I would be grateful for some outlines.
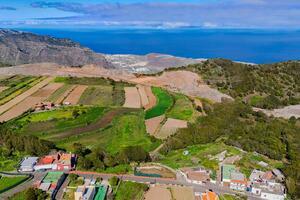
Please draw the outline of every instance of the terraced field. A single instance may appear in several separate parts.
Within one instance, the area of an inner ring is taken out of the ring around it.
[[[94,86],[89,86],[82,95],[79,101],[79,104],[88,105],[109,106],[111,106],[114,104],[113,99],[113,87],[109,85],[98,86],[96,85]]]

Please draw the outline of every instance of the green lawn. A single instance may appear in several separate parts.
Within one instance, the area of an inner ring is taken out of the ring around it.
[[[162,88],[153,87],[152,90],[153,94],[156,96],[157,100],[157,104],[153,108],[146,111],[146,115],[145,118],[148,119],[159,116],[163,114],[171,107],[173,103],[173,99],[171,95],[165,90],[161,89]]]
[[[127,181],[122,181],[116,193],[115,200],[138,200],[142,199],[144,193],[148,190],[148,186],[146,184],[138,183]]]
[[[24,176],[17,176],[15,177],[1,177],[0,180],[0,191],[12,186],[13,186],[21,182],[28,177]]]
[[[89,86],[84,92],[80,98],[79,103],[79,104],[88,105],[108,106],[112,106],[113,104],[113,87],[109,85],[104,85],[106,86]]]
[[[146,132],[144,122],[144,115],[141,109],[115,116],[111,124],[106,127],[106,128],[70,137],[60,141],[58,145],[63,148],[70,149],[74,142],[79,142],[84,145],[91,148],[98,147],[100,146],[110,153],[114,154],[118,152],[123,148],[129,146],[141,145],[148,151],[152,150],[157,147],[161,143],[157,140],[153,139],[152,140]]]
[[[166,116],[169,118],[171,118],[183,120],[190,121],[194,120],[197,116],[197,112],[194,108],[193,104],[189,99],[189,98],[182,94],[176,94],[174,93],[173,95],[175,99],[175,102],[173,107],[167,112]]]

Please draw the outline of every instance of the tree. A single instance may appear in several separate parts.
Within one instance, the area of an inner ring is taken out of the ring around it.
[[[113,176],[113,177],[109,179],[109,182],[112,187],[113,187],[117,186],[119,182],[119,178],[115,176]]]
[[[73,182],[77,180],[79,176],[76,174],[69,174],[69,177],[68,175],[70,182]]]

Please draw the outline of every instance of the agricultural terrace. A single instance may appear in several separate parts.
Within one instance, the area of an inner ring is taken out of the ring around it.
[[[55,82],[65,83],[63,84],[68,85],[73,85],[71,86],[80,85],[85,85],[88,87],[84,91],[80,97],[78,104],[86,105],[109,106],[120,106],[124,104],[125,100],[125,96],[124,87],[126,86],[130,86],[132,85],[127,83],[121,82],[116,82],[110,79],[90,77],[81,77],[83,78],[75,77],[56,77]],[[62,91],[60,93],[62,94],[66,91]]]
[[[182,94],[175,93],[171,93],[174,98],[175,102],[172,108],[167,112],[166,116],[167,118],[171,118],[188,121],[194,121],[199,115],[193,104],[190,99],[186,96]]]
[[[173,99],[171,95],[165,90],[161,89],[162,88],[153,87],[152,90],[153,93],[156,97],[157,101],[156,105],[152,108],[146,111],[146,115],[145,118],[148,119],[162,115],[173,105]]]
[[[150,151],[154,149],[160,145],[160,141],[152,138],[146,133],[144,122],[144,112],[140,109],[119,108],[107,113],[100,121],[104,120],[104,118],[112,119],[106,125],[105,127],[77,135],[66,138],[57,142],[58,146],[67,149],[72,149],[73,144],[78,141],[85,146],[92,148],[101,147],[111,154],[115,154],[125,147],[132,146],[142,146],[146,151]]]
[[[138,183],[127,181],[121,181],[121,182],[116,192],[115,199],[116,200],[138,200],[143,199],[144,192],[145,193],[148,189],[148,185],[140,183]]]
[[[0,86],[4,86],[8,88],[4,90],[0,93],[0,105],[2,105],[13,99],[17,96],[21,94],[44,79],[43,77],[37,77],[25,76],[27,77],[21,76],[14,76],[7,79],[1,80],[0,82]]]
[[[27,180],[27,176],[23,176],[7,177],[3,177],[3,175],[0,179],[0,194],[1,192],[2,191],[8,189],[17,185],[20,183],[22,183],[26,178]]]
[[[215,143],[210,143],[202,145],[198,145],[190,146],[184,149],[174,150],[168,153],[164,156],[162,155],[160,162],[174,169],[185,167],[191,167],[200,165],[215,172],[219,169],[219,162],[218,157],[222,152],[226,151],[226,155],[225,158],[232,158],[237,156],[241,158],[237,160],[233,163],[238,167],[239,167],[241,172],[245,173],[248,177],[253,169],[259,169],[265,171],[282,166],[282,161],[276,161],[262,155],[250,152],[249,153],[245,153],[238,149],[232,146],[227,145],[221,142],[217,142]],[[270,165],[267,167],[263,167],[258,164],[262,160]],[[188,155],[184,155],[184,151],[188,151]]]

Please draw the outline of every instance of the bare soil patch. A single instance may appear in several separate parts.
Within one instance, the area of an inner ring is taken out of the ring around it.
[[[161,139],[165,139],[173,134],[180,128],[186,128],[187,126],[187,121],[181,120],[176,119],[168,118],[166,122],[162,127],[158,133],[154,135],[157,138]]]
[[[162,176],[164,178],[171,178],[175,179],[176,178],[176,174],[174,173],[170,170],[164,167],[156,165],[144,165],[146,166],[142,166],[138,168],[139,171],[143,173],[150,174],[158,174]]]
[[[132,79],[130,80],[135,83],[151,85],[165,88],[172,91],[179,92],[183,93],[189,96],[195,96],[209,99],[215,102],[221,102],[223,97],[227,98],[232,99],[231,97],[218,91],[218,90],[211,88],[202,81],[198,74],[188,71],[181,70],[177,71],[171,71],[165,72],[159,76],[147,77],[143,77]]]
[[[161,122],[164,120],[164,115],[160,115],[162,116],[155,117],[147,120],[145,120],[145,122],[147,133],[149,133],[150,135],[154,135],[156,132],[160,127]]]
[[[156,96],[154,95],[150,86],[144,86],[144,88],[148,98],[149,104],[148,104],[145,106],[144,107],[145,110],[149,110],[150,109],[156,105]]]
[[[66,103],[68,103],[72,105],[76,105],[79,101],[80,98],[83,93],[87,88],[88,86],[83,85],[79,85],[74,89],[73,89],[65,99],[63,102]]]
[[[253,108],[253,110],[257,112],[257,111],[261,111],[265,113],[265,114],[269,116],[273,115],[275,117],[281,117],[287,119],[288,119],[293,116],[297,118],[300,118],[300,105],[290,105],[292,106],[287,106],[283,108],[271,110],[269,110],[258,108]]]
[[[21,115],[28,110],[36,105],[36,104],[41,102],[45,100],[54,92],[62,86],[64,84],[58,83],[50,83],[50,84],[39,90],[35,93],[16,105],[11,108],[11,109],[4,113],[0,116],[0,121],[7,121]]]
[[[55,102],[55,104],[58,104],[63,103],[63,102],[69,95],[76,87],[77,86],[72,86],[72,87],[65,91]]]
[[[0,107],[0,113],[2,113],[8,110],[28,97],[38,91],[38,90],[46,85],[54,79],[51,77],[50,77],[46,79],[37,84],[28,90],[21,94],[16,97],[10,101],[1,106]]]
[[[156,199],[163,200],[174,200],[172,199],[181,200],[194,200],[195,198],[193,190],[191,187],[170,186],[162,185],[156,185],[152,187],[150,187],[150,188],[146,193],[144,197],[145,199],[146,200],[158,200]]]
[[[134,108],[140,108],[141,106],[140,96],[138,91],[136,87],[126,87],[124,88],[125,92],[125,102],[123,106],[123,107]]]
[[[145,86],[139,85],[137,86],[138,90],[138,91],[140,95],[141,103],[143,107],[147,106],[149,103],[148,97],[145,89]]]

